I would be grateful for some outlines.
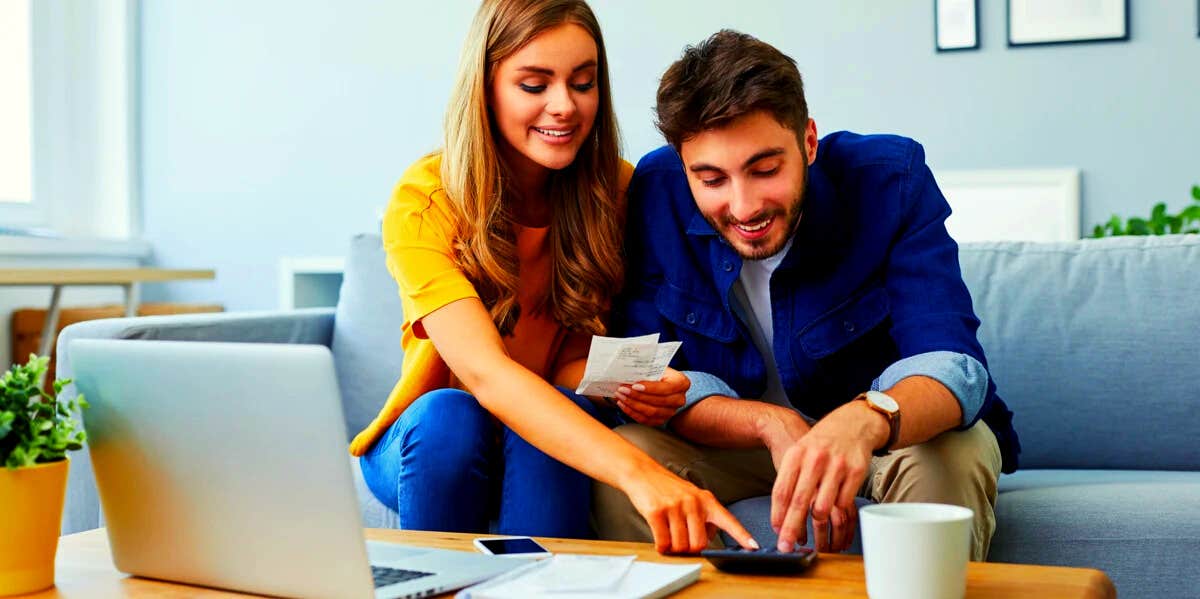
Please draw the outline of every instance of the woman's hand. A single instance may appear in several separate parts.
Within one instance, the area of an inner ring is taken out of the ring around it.
[[[758,544],[734,516],[709,491],[701,489],[657,466],[651,471],[637,476],[624,489],[634,506],[651,527],[656,548],[661,553],[697,553],[706,548],[717,527],[725,531],[743,547],[749,549],[759,549]]]
[[[644,381],[631,385],[622,386],[617,390],[615,399],[618,407],[627,415],[638,423],[653,427],[663,426],[685,403],[685,395],[690,386],[690,381],[687,376],[669,367],[659,381]]]

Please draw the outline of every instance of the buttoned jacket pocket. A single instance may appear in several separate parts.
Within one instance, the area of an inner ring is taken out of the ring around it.
[[[806,355],[814,359],[822,359],[832,355],[845,348],[887,320],[890,313],[888,297],[884,287],[875,287],[850,298],[819,317],[804,327],[799,334],[800,344]]]
[[[656,307],[661,315],[681,330],[696,334],[707,338],[725,343],[733,342],[738,336],[737,326],[732,315],[727,312],[721,304],[701,299],[698,295],[668,283],[661,286],[656,296]]]

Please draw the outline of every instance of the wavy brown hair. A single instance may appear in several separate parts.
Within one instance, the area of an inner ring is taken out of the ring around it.
[[[668,143],[678,150],[683,142],[706,130],[720,127],[741,116],[761,110],[769,112],[775,120],[795,133],[804,152],[803,137],[809,118],[802,79],[794,60],[774,47],[747,34],[725,29],[714,34],[697,45],[686,47],[682,57],[668,68],[661,79],[657,94],[656,125]]]
[[[619,195],[619,135],[612,104],[605,48],[597,19],[583,0],[484,0],[477,12],[466,39],[445,122],[445,142],[441,165],[442,184],[459,214],[454,248],[461,268],[474,285],[502,336],[510,334],[521,313],[516,294],[519,282],[511,203],[514,193],[506,187],[509,171],[498,151],[486,93],[498,65],[542,32],[569,22],[587,30],[597,45],[599,106],[591,132],[570,166],[549,174],[547,196],[552,213],[549,236],[552,270],[550,289],[540,308],[550,310],[554,319],[571,331],[601,334],[607,329],[602,318],[624,277],[621,254],[623,211]]]

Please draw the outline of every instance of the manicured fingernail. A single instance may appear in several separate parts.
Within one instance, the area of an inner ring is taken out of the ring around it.
[[[616,392],[619,394],[626,395],[631,391],[628,387],[623,386],[618,388]],[[636,384],[635,387],[636,389]]]
[[[789,552],[791,548],[788,544],[781,540],[777,544],[778,551],[783,552]]]
[[[750,539],[749,544],[750,548],[754,549],[755,550],[759,550],[760,546],[759,545],[755,539]]]
[[[645,391],[645,386],[641,384],[635,384],[631,387],[635,390],[640,392]]]

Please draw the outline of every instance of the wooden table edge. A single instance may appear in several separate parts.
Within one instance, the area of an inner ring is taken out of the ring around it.
[[[104,269],[33,268],[3,269],[0,273],[0,285],[22,286],[71,285],[117,285],[129,283],[178,281],[183,280],[208,280],[215,279],[215,270],[207,269],[108,268]]]
[[[644,561],[701,565],[701,582],[682,589],[680,597],[711,597],[722,596],[769,597],[810,593],[814,596],[866,596],[860,556],[822,555],[810,576],[786,577],[734,576],[716,570],[707,561],[695,556],[666,556],[658,554],[650,543],[640,543],[535,537],[552,551],[586,554],[633,555]],[[59,537],[59,579],[62,587],[31,596],[40,599],[58,599],[95,596],[94,591],[108,591],[105,596],[149,597],[154,596],[190,596],[235,597],[244,595],[128,576],[116,571],[112,563],[106,529],[100,528]],[[1028,597],[1061,596],[1107,598],[1116,597],[1115,587],[1105,573],[1097,569],[983,562],[969,564],[968,572],[969,597]],[[471,551],[471,538],[497,535],[452,533],[369,528],[364,530],[366,539],[420,546]],[[807,590],[802,582],[805,578],[817,584]]]

